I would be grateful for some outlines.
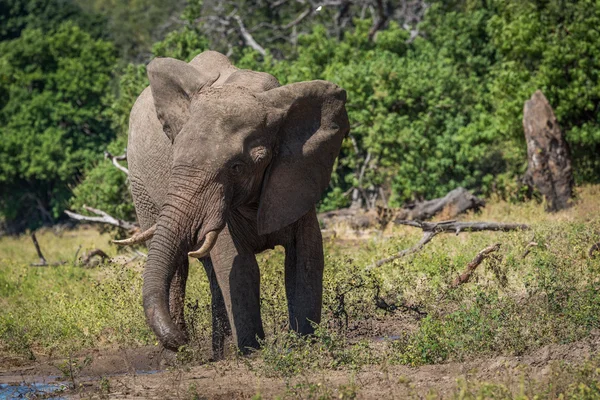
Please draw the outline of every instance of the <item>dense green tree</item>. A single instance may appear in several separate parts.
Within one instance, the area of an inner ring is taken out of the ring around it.
[[[49,34],[39,29],[24,29],[18,39],[0,42],[0,182],[2,189],[0,196],[0,212],[8,223],[13,225],[18,222],[20,227],[38,225],[41,221],[52,222],[60,216],[71,193],[69,187],[79,179],[83,171],[102,155],[98,150],[115,136],[106,112],[111,99],[110,85],[115,61],[115,50],[111,43],[99,39],[95,39],[72,23],[65,23]]]
[[[116,46],[123,61],[128,62],[134,61],[139,62],[149,61],[152,45],[156,42],[161,40],[169,33],[180,27],[183,22],[178,17],[184,6],[184,0],[167,1],[161,0],[74,0],[84,9],[91,14],[100,15],[107,20],[107,31],[111,40]]]
[[[345,142],[328,192],[322,205],[323,209],[348,205],[354,192],[369,202],[382,195],[394,205],[415,199],[439,197],[460,184],[485,195],[495,191],[509,198],[518,198],[520,179],[526,168],[526,153],[522,125],[523,104],[537,88],[543,90],[553,106],[573,151],[576,178],[578,182],[598,182],[600,178],[600,86],[598,73],[600,56],[600,3],[590,0],[570,2],[559,0],[459,0],[432,2],[420,25],[401,25],[402,18],[390,15],[375,36],[376,19],[354,19],[336,34],[334,14],[342,9],[328,6],[318,15],[316,10],[291,28],[295,36],[290,41],[290,32],[281,29],[295,20],[305,10],[296,3],[277,2],[279,8],[273,12],[266,9],[272,3],[218,2],[207,5],[191,1],[182,18],[189,24],[154,46],[154,55],[169,56],[187,60],[204,48],[214,48],[229,53],[237,66],[271,72],[284,84],[303,80],[328,79],[347,89],[351,134]],[[117,129],[124,136],[126,117],[136,96],[147,83],[143,66],[130,66],[121,87],[122,95],[112,110]],[[249,45],[241,31],[237,15],[258,44],[265,44],[262,50]],[[250,8],[261,12],[248,13]]]
[[[520,144],[517,149],[513,146],[512,156],[507,153],[507,158],[513,160],[515,155],[521,159],[525,156],[525,147],[522,142],[523,132],[521,123],[523,104],[537,88],[542,90],[555,110],[557,118],[573,151],[575,179],[579,182],[600,182],[600,89],[600,29],[600,3],[591,0],[569,1],[560,0],[538,1],[499,1],[489,2],[494,15],[489,18],[487,29],[491,42],[496,50],[498,62],[493,66],[489,77],[490,101],[494,111],[494,124],[499,135],[511,142]]]
[[[101,160],[86,171],[85,178],[73,191],[74,196],[71,200],[71,207],[80,212],[85,213],[82,207],[85,204],[99,208],[118,218],[129,220],[135,220],[135,214],[130,194],[127,185],[126,175],[114,167],[109,160]],[[126,149],[129,114],[134,102],[141,92],[148,84],[145,65],[129,64],[125,69],[119,81],[118,90],[119,94],[117,98],[105,112],[110,121],[111,127],[118,136],[106,147],[111,153],[117,155],[122,153]],[[194,29],[186,27],[178,31],[171,32],[163,41],[155,43],[152,50],[155,56],[170,57],[188,61],[201,52],[208,48],[206,39]],[[100,153],[105,149],[101,148],[97,150]]]
[[[22,30],[28,27],[34,29],[40,29],[46,33],[54,30],[65,21],[71,21],[79,26],[94,38],[105,38],[109,36],[106,27],[106,19],[102,16],[97,14],[84,12],[73,0],[0,0],[0,41],[12,39],[19,37]]]

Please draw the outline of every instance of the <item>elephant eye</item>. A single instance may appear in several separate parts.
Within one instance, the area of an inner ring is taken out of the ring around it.
[[[231,172],[234,174],[238,174],[242,171],[243,167],[243,164],[239,162],[232,164],[230,168],[231,168]]]

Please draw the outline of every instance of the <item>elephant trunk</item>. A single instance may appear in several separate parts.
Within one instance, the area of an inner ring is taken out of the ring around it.
[[[212,185],[205,185],[205,190],[197,189],[193,191],[186,189],[187,182],[182,178],[182,185],[177,185],[178,177],[173,177],[173,183],[170,189],[168,197],[159,217],[154,235],[149,250],[147,262],[143,274],[143,305],[147,321],[164,347],[175,351],[181,346],[187,343],[188,337],[175,324],[171,317],[169,309],[169,288],[177,268],[185,262],[189,252],[198,248],[198,244],[206,236],[205,242],[209,242],[209,236],[213,246],[217,235],[224,225],[224,204],[223,191]],[[211,204],[210,211],[205,207]]]

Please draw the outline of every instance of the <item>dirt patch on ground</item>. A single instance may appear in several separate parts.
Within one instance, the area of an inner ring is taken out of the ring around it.
[[[416,367],[384,365],[373,365],[357,370],[336,370],[316,371],[286,379],[265,376],[258,358],[249,357],[209,363],[203,365],[166,368],[172,356],[156,347],[128,349],[94,350],[74,357],[79,362],[90,361],[75,373],[76,390],[68,390],[59,396],[69,398],[120,398],[143,399],[184,398],[233,399],[250,398],[259,393],[264,399],[279,396],[295,398],[307,398],[327,394],[334,398],[339,398],[345,394],[354,393],[361,399],[387,399],[420,398],[433,391],[443,398],[456,390],[458,380],[495,382],[516,390],[522,385],[524,380],[537,382],[542,386],[552,378],[552,372],[560,362],[578,364],[600,352],[600,332],[596,332],[584,340],[568,344],[547,346],[522,357],[509,356]],[[64,373],[64,367],[58,367],[67,360],[39,360],[32,365],[0,369],[0,384],[70,382]]]
[[[362,320],[353,320],[349,322],[346,337],[352,342],[367,338],[376,341],[381,341],[389,339],[393,340],[398,338],[403,335],[409,334],[417,330],[419,321],[423,316],[413,312],[395,312],[384,315],[380,315],[370,318]]]

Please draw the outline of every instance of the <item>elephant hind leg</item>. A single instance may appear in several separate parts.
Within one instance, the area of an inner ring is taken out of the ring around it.
[[[213,359],[216,361],[224,358],[225,342],[226,337],[231,336],[231,329],[228,318],[225,304],[222,292],[218,284],[212,261],[210,258],[205,258],[201,260],[205,269],[210,286],[211,296],[212,326],[212,345]]]

